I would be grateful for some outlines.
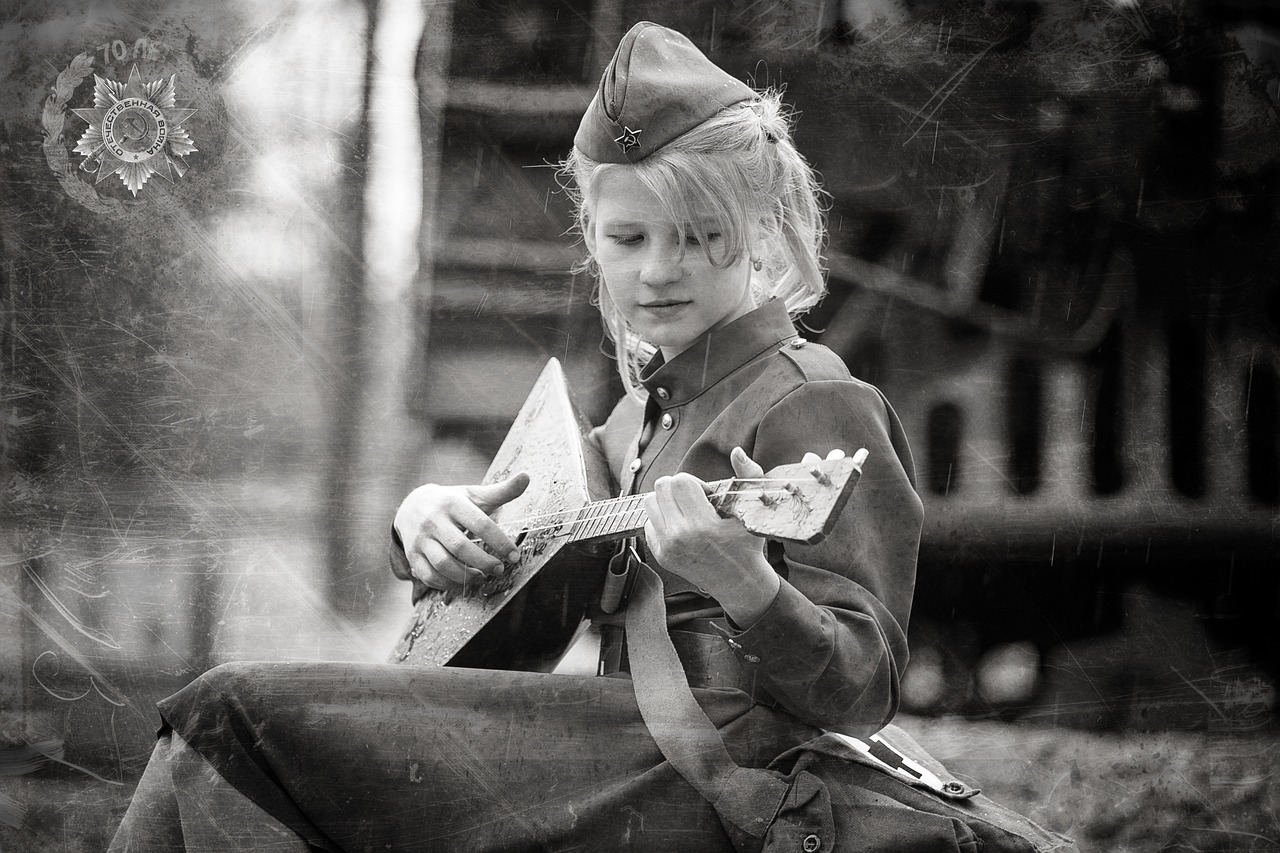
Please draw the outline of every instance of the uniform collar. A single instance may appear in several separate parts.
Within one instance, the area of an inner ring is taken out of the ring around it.
[[[783,300],[771,299],[756,309],[720,328],[709,331],[669,362],[658,352],[641,372],[641,383],[656,404],[664,409],[683,405],[763,353],[797,336]]]

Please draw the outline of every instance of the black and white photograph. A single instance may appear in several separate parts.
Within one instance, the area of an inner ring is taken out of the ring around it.
[[[647,853],[1219,853],[1280,849],[1280,7],[1266,0],[0,0],[0,853],[643,851]]]

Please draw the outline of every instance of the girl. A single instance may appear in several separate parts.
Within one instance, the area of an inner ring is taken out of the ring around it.
[[[159,706],[165,723],[159,745],[111,849],[448,850],[568,849],[721,850],[752,848],[780,836],[775,817],[807,796],[782,774],[758,772],[783,753],[829,730],[865,736],[887,724],[896,709],[921,522],[909,451],[896,416],[877,390],[851,377],[834,353],[797,337],[790,318],[816,303],[825,291],[818,253],[824,237],[814,175],[792,144],[789,124],[776,92],[759,94],[717,68],[681,34],[644,22],[625,35],[579,128],[566,168],[599,304],[628,394],[595,432],[625,493],[651,492],[629,600],[614,614],[593,613],[602,633],[601,677],[338,664],[231,664],[217,667]],[[486,514],[524,491],[526,476],[486,486],[423,486],[409,495],[396,514],[393,570],[416,584],[448,590],[498,572],[514,544]],[[830,449],[868,449],[865,473],[829,537],[813,547],[769,545],[713,512],[702,481],[747,476]],[[803,834],[804,850],[833,849],[828,825]]]

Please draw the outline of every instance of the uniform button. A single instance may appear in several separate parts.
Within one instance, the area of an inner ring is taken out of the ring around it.
[[[805,346],[806,342],[802,337],[796,337],[789,342],[789,346],[794,349],[799,349]]]
[[[727,642],[729,646],[735,649],[740,649],[741,645],[733,639],[729,638],[728,637]]]
[[[748,662],[754,664],[758,663],[762,660],[760,657],[754,654],[744,654],[744,659]]]
[[[655,392],[660,399],[665,400],[669,399],[670,395],[669,390],[664,387],[659,387],[655,388]]]
[[[630,472],[634,473],[638,472],[641,468],[643,464],[641,458],[636,458],[630,463],[629,468]]]
[[[964,784],[954,780],[946,782],[943,786],[944,793],[954,796],[959,796],[965,793],[966,791]]]
[[[664,413],[661,419],[661,424],[664,429],[671,429],[674,422],[672,415],[668,413]]]
[[[820,837],[814,834],[810,834],[803,839],[802,848],[805,853],[815,853],[821,848],[821,841]]]

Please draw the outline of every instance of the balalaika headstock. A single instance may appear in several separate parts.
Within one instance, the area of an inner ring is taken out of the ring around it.
[[[708,484],[708,497],[721,516],[738,518],[748,530],[760,536],[785,542],[816,544],[830,532],[860,476],[868,451],[860,450],[851,457],[808,463],[803,462],[776,467],[758,479],[730,479]]]

